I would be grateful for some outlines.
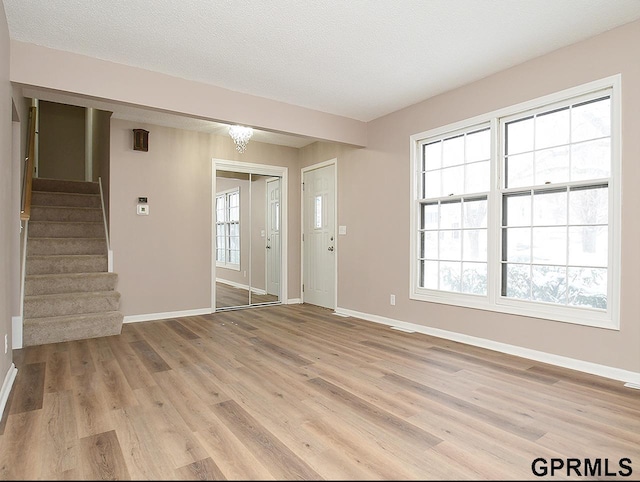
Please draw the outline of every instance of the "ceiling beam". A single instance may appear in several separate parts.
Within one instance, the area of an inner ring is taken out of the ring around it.
[[[256,96],[233,91],[212,85],[73,53],[49,48],[33,44],[11,40],[10,80],[17,84],[54,90],[109,101],[198,117],[224,123],[245,125],[260,129],[305,136],[361,147],[366,146],[367,124],[361,121]]]

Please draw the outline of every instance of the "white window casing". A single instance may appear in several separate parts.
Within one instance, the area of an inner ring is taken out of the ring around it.
[[[621,181],[620,74],[411,136],[411,185],[410,298],[414,299],[612,329],[619,329]],[[469,151],[484,152],[485,146],[478,150],[475,133],[488,128],[490,143],[490,159],[469,155]],[[467,206],[480,206],[486,198],[486,226],[476,224],[480,218],[463,214]],[[441,165],[438,157],[446,144],[453,156],[441,155]],[[482,179],[488,171],[489,183]],[[589,202],[588,211],[580,206]]]

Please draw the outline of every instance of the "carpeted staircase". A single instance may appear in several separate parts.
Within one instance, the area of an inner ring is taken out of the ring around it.
[[[119,311],[120,293],[116,291],[117,274],[108,272],[107,248],[99,187],[98,183],[34,178],[33,183],[31,213],[28,230],[23,320],[23,346],[27,346],[120,334],[122,326],[123,316]]]

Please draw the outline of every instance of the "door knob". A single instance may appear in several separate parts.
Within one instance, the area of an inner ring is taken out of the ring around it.
[[[329,246],[328,249],[330,251],[334,251],[334,247],[333,246]]]
[[[270,249],[270,246],[268,245],[267,244],[266,249]]]

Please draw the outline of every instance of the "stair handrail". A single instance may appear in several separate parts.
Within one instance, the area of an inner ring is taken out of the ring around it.
[[[22,189],[21,210],[20,217],[21,221],[28,221],[30,217],[32,190],[32,183],[34,167],[36,128],[36,114],[37,108],[32,105],[29,110],[29,118],[27,134],[26,154],[24,162],[24,169]]]

